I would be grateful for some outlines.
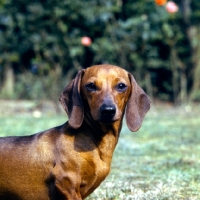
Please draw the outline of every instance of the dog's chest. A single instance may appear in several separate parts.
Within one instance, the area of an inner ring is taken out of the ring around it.
[[[91,157],[84,158],[85,161],[81,164],[83,164],[81,168],[81,184],[80,188],[81,192],[83,195],[84,196],[88,193],[90,193],[99,186],[104,179],[105,179],[108,174],[110,170],[110,164],[103,161],[101,159],[98,155],[95,155],[92,160]]]

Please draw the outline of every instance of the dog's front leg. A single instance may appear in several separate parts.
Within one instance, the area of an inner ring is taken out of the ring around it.
[[[52,174],[54,178],[54,184],[58,193],[66,200],[81,200],[83,199],[81,194],[80,191],[81,179],[77,172],[69,169],[70,168],[68,168],[64,170],[60,165],[56,165],[54,169]]]

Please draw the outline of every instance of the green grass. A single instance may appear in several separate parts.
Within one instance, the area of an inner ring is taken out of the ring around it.
[[[174,109],[160,106],[152,109],[145,118],[141,130],[132,134],[124,124],[117,147],[115,151],[112,164],[111,173],[101,185],[87,200],[169,200],[175,199],[186,200],[195,200],[200,199],[200,120],[199,113],[200,109],[197,107],[183,107]],[[11,115],[0,114],[0,136],[11,135],[20,135],[29,134],[47,129],[64,123],[66,119],[66,115],[43,115],[39,118],[35,118],[31,114],[27,115]]]

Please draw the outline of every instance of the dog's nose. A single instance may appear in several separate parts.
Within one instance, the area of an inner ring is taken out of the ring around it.
[[[113,105],[107,105],[103,104],[100,108],[100,111],[101,115],[106,116],[110,115],[108,116],[114,116],[116,112],[116,107]]]
[[[104,123],[111,123],[113,121],[113,117],[114,117],[116,112],[116,108],[115,105],[112,104],[110,105],[103,104],[100,108],[101,121]]]

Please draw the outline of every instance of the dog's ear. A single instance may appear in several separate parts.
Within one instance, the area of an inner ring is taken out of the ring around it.
[[[75,78],[68,84],[61,94],[59,99],[64,109],[67,113],[69,118],[69,121],[68,122],[71,127],[76,129],[80,127],[83,121],[84,115],[84,110],[83,106],[80,92],[81,80],[84,73],[84,70],[80,70],[82,71],[79,71]]]
[[[129,99],[127,103],[126,112],[126,119],[127,125],[130,130],[134,132],[138,130],[141,127],[143,119],[150,108],[150,100],[144,91],[139,87],[134,78],[131,74],[129,74],[129,78],[131,83],[131,88],[132,86],[131,93]]]

